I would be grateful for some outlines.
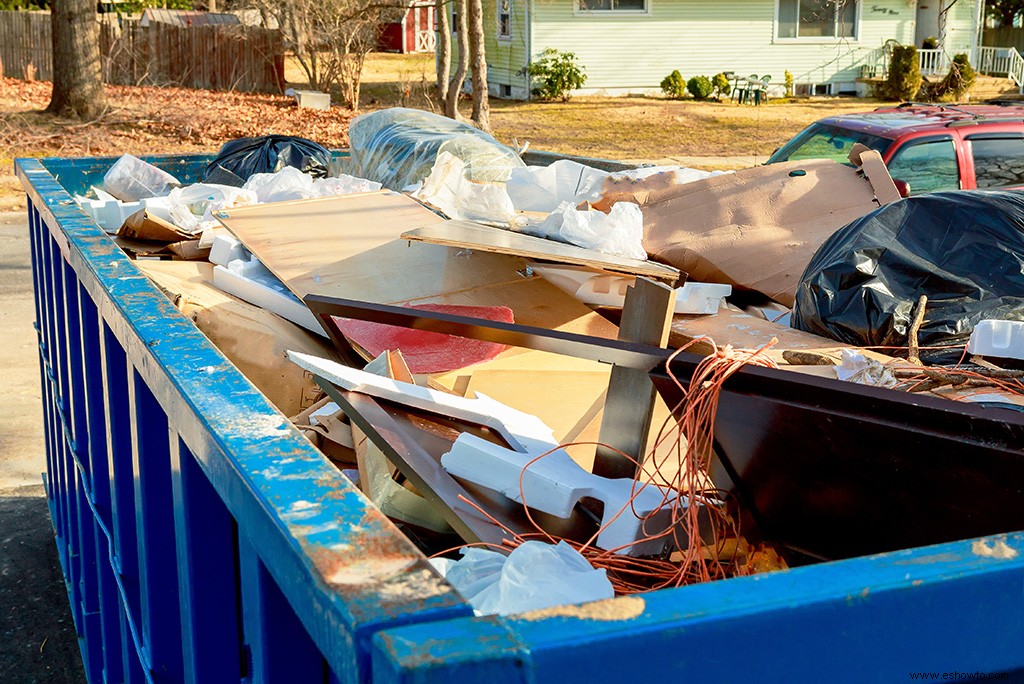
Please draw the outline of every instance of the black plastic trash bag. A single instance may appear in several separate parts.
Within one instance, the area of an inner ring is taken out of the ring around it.
[[[255,138],[239,138],[224,144],[213,161],[207,167],[203,182],[241,187],[250,176],[259,173],[274,173],[287,166],[292,166],[316,178],[327,177],[331,164],[332,156],[329,150],[317,143],[303,138],[283,135],[269,135]]]
[[[793,327],[851,344],[863,346],[905,346],[913,308],[922,293],[929,298],[919,337],[921,345],[959,344],[967,340],[974,326],[983,319],[1024,320],[1024,191],[961,191],[922,195],[886,205],[839,230],[819,248],[803,275],[793,312]]]

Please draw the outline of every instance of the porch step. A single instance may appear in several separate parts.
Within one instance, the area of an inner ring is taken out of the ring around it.
[[[982,101],[992,99],[1022,99],[1018,87],[1011,79],[980,75],[979,73],[968,97],[973,101]]]

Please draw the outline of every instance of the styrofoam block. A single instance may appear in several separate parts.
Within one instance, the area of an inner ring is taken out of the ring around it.
[[[596,541],[600,547],[631,555],[659,554],[665,544],[665,538],[634,544],[637,539],[663,531],[670,522],[671,512],[666,503],[675,495],[652,485],[636,486],[632,478],[608,479],[593,474],[580,467],[557,443],[550,428],[535,416],[517,410],[478,393],[475,398],[462,397],[378,376],[310,355],[287,351],[288,357],[299,366],[324,378],[344,389],[489,427],[501,435],[511,448],[501,446],[467,433],[460,434],[449,452],[442,456],[441,463],[452,475],[499,492],[511,499],[556,516],[567,519],[582,496],[604,501],[604,528]],[[633,508],[640,517],[650,518],[646,523],[625,506],[634,495]],[[534,459],[547,452],[551,453],[531,464]]]
[[[105,232],[112,234],[117,232],[123,224],[126,218],[139,211],[145,209],[155,216],[171,222],[167,197],[154,197],[135,202],[124,202],[114,199],[108,200],[98,199],[94,200],[82,197],[75,197],[81,207]]]
[[[1024,359],[1024,321],[1015,321],[987,319],[978,323],[972,332],[968,346],[968,352],[976,355],[1018,359]]]
[[[222,234],[215,234],[213,240],[209,257],[209,261],[217,265],[226,266],[233,261],[239,260],[244,261],[248,261],[252,256],[239,240],[233,236]]]
[[[278,289],[268,285],[264,282],[250,278],[247,274],[217,264],[214,268],[214,286],[251,304],[268,310],[310,331],[323,336],[327,336],[314,315],[299,299],[282,287]]]
[[[622,308],[627,290],[635,281],[635,277],[595,271],[584,267],[561,265],[538,264],[531,262],[532,269],[555,285],[588,305]],[[732,294],[732,286],[714,283],[689,282],[676,289],[676,300],[674,312],[678,314],[714,314],[719,310],[721,299]]]

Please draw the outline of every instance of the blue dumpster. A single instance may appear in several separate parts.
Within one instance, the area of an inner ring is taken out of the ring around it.
[[[881,682],[989,679],[1024,680],[1024,533],[970,540],[508,617],[473,617],[472,611],[430,567],[423,555],[226,360],[77,205],[71,196],[97,183],[113,159],[19,159],[15,166],[28,195],[47,456],[44,479],[67,588],[89,682],[630,682],[659,676],[752,682]],[[209,156],[149,158],[184,181],[197,179]]]

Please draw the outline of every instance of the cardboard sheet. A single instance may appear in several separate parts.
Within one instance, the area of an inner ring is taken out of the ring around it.
[[[809,160],[761,166],[682,185],[669,184],[655,176],[648,186],[644,181],[622,181],[606,187],[602,200],[594,205],[605,210],[618,201],[640,202],[644,217],[644,246],[651,255],[686,272],[692,281],[728,283],[740,288],[755,290],[791,307],[800,277],[818,247],[838,229],[899,196],[891,179],[876,163],[877,152],[862,152],[861,159],[870,166],[870,181],[856,169],[828,160]]]
[[[285,415],[295,415],[313,404],[320,392],[311,376],[286,359],[285,350],[298,350],[328,358],[336,358],[334,350],[326,341],[271,313],[230,296],[213,287],[213,264],[198,262],[140,261],[136,265],[159,286],[229,360]]]

